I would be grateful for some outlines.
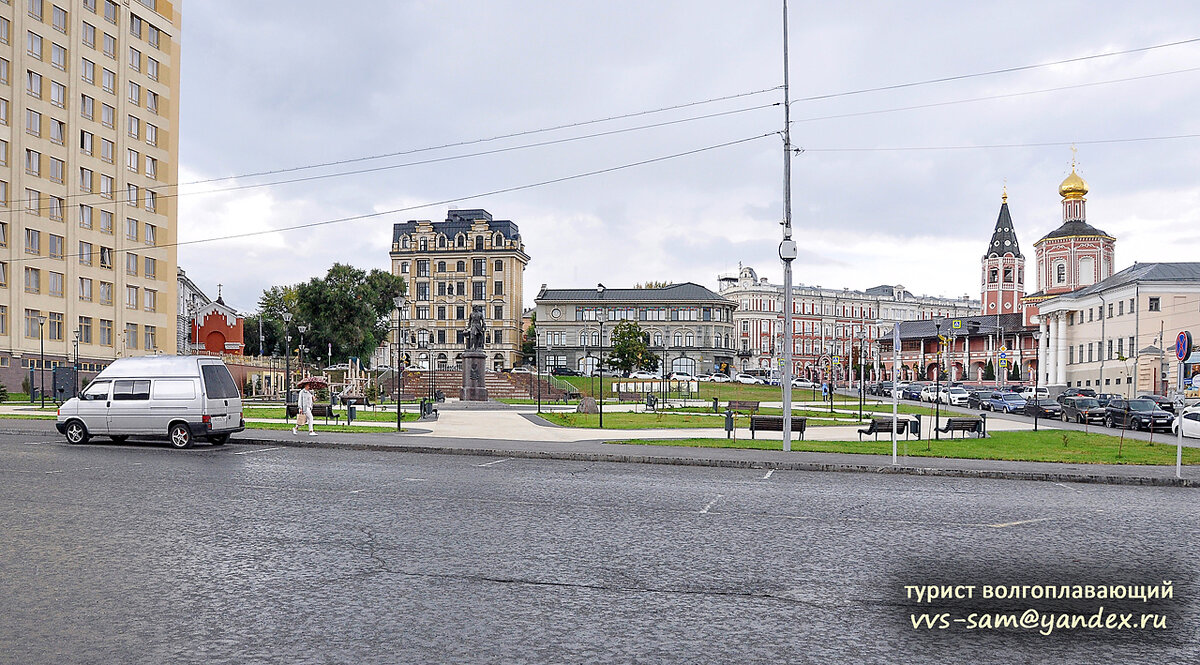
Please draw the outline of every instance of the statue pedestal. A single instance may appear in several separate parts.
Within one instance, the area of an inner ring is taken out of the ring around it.
[[[459,398],[464,401],[489,401],[488,392],[485,385],[484,374],[486,367],[487,356],[485,352],[477,350],[468,350],[462,354],[463,370],[463,383]]]

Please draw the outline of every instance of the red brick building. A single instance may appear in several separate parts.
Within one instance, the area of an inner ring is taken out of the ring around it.
[[[242,355],[244,347],[243,318],[234,310],[226,305],[220,296],[216,301],[203,306],[196,311],[191,323],[191,330],[189,345],[194,353],[204,353]]]

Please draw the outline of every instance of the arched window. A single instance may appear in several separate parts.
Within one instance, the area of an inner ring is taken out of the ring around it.
[[[579,335],[579,344],[582,346],[587,346],[589,342],[589,334],[585,331],[581,331]]]
[[[404,236],[401,241],[401,247],[404,249],[408,249],[410,246],[410,241],[408,236]]]
[[[655,347],[656,346],[661,347],[663,344],[663,337],[661,332],[655,332],[653,337],[654,341],[653,343]]]
[[[1078,267],[1079,283],[1081,287],[1095,283],[1095,260],[1091,257],[1084,257],[1079,260]]]
[[[1060,262],[1055,265],[1055,280],[1057,284],[1062,284],[1066,283],[1066,267],[1065,263]]]
[[[732,348],[731,336],[727,333],[724,337],[724,347],[728,349]]]
[[[426,238],[421,238],[420,241],[420,251],[427,251],[428,249],[428,242]]]
[[[458,261],[456,265],[456,272],[465,272],[465,261]]]
[[[502,246],[503,242],[502,236],[500,233],[496,233],[493,239],[493,248],[497,248]]]
[[[465,236],[462,234],[458,234],[456,237],[456,246],[462,248],[460,247],[465,247]]]
[[[445,248],[447,245],[446,239],[444,235],[439,235],[438,240],[438,248]]]
[[[1010,267],[1004,269],[1004,283],[1012,283],[1014,280],[1013,269]]]
[[[600,346],[601,342],[600,335],[599,331],[592,331],[592,346]]]
[[[673,340],[673,346],[679,347],[683,345],[683,334],[680,332],[675,332]]]
[[[685,336],[684,346],[691,347],[695,345],[695,338],[692,332],[688,332]]]

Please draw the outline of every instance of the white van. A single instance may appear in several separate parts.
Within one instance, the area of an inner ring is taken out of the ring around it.
[[[231,433],[240,432],[245,428],[240,393],[228,369],[220,359],[202,356],[147,356],[119,359],[100,372],[78,397],[69,399],[59,408],[56,427],[73,444],[86,443],[91,436],[106,436],[115,441],[123,441],[132,435],[167,436],[174,448],[190,448],[200,436],[217,446],[226,443]]]
[[[1049,399],[1049,393],[1047,387],[1039,387],[1027,386],[1015,392],[1023,397],[1026,401],[1030,401],[1034,399]]]

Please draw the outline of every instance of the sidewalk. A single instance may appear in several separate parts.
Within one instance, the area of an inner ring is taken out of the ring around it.
[[[905,447],[925,444],[901,438],[898,446],[901,456],[894,467],[889,456],[877,455],[659,446],[605,442],[638,439],[725,438],[720,429],[606,430],[564,428],[546,424],[529,409],[511,407],[498,410],[448,408],[441,410],[437,421],[406,422],[406,433],[321,433],[318,437],[294,436],[288,431],[250,430],[235,436],[237,442],[264,445],[475,455],[504,458],[524,458],[816,471],[858,472],[1067,482],[1200,487],[1200,467],[1184,466],[1182,479],[1176,479],[1174,466],[1095,465],[936,458],[903,456]],[[813,428],[806,432],[806,440],[856,440],[858,425]],[[994,429],[1030,429],[1026,423],[996,420]],[[749,431],[738,429],[737,438],[750,438]]]

